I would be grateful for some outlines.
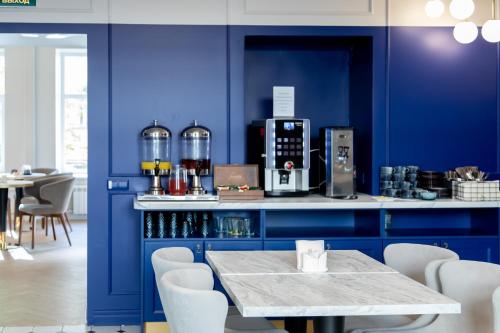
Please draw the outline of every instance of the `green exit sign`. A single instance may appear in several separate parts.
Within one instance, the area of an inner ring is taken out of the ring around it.
[[[0,0],[0,7],[24,7],[26,6],[31,7],[36,6],[36,0]]]

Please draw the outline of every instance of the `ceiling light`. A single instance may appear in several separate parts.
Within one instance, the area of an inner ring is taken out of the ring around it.
[[[460,20],[464,20],[468,18],[474,14],[475,9],[475,5],[473,0],[453,0],[450,4],[449,8],[451,16],[455,18]]]
[[[442,16],[445,10],[445,6],[443,2],[440,0],[430,0],[426,3],[425,10],[425,11],[428,17],[433,18],[438,18]]]
[[[467,44],[471,43],[477,38],[478,34],[479,34],[478,29],[475,23],[469,21],[465,21],[457,24],[454,29],[453,32],[454,37],[459,43],[463,44]]]
[[[68,37],[68,35],[62,34],[49,34],[45,37],[48,39],[64,39]]]
[[[41,35],[38,34],[30,33],[25,33],[21,34],[22,37],[29,38],[37,38]]]
[[[488,20],[483,26],[481,32],[484,39],[489,42],[494,43],[500,42],[500,20]]]

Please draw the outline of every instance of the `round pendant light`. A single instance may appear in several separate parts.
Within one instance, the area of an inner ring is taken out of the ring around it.
[[[469,21],[465,21],[457,24],[454,29],[453,32],[454,37],[459,43],[464,44],[468,44],[473,42],[477,38],[478,34],[479,34],[478,29],[475,23]]]
[[[428,17],[433,18],[438,18],[442,16],[445,10],[445,6],[443,2],[440,0],[430,0],[426,3],[425,10],[425,11]]]
[[[485,40],[489,42],[494,43],[500,42],[500,20],[488,20],[483,26],[481,30],[482,35]]]
[[[451,16],[455,18],[460,20],[464,20],[468,18],[474,14],[475,9],[475,5],[473,0],[453,0],[450,4],[449,8]]]

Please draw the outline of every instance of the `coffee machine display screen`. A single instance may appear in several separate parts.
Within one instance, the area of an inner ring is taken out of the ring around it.
[[[274,142],[275,152],[274,156],[276,169],[281,169],[286,168],[285,165],[289,166],[292,165],[294,169],[302,169],[304,166],[304,122],[301,120],[296,120],[275,120],[274,133]]]
[[[295,128],[295,123],[293,122],[285,122],[284,125],[284,130],[287,131],[293,131]]]

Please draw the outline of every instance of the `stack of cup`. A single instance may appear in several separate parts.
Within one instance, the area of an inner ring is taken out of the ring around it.
[[[408,199],[416,198],[415,197],[417,190],[417,176],[419,168],[416,166],[397,166],[393,167],[387,166],[382,166],[380,169],[380,191],[381,195],[391,197],[398,197]]]
[[[393,177],[392,179],[393,172],[393,168],[389,166],[382,166],[380,169],[380,191],[382,195],[387,196],[395,196],[396,192],[394,191],[393,190]]]

